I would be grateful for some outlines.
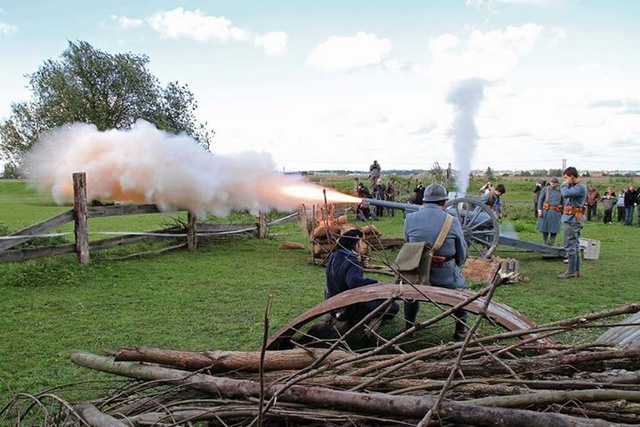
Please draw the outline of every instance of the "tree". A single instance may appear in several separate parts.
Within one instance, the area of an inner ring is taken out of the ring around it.
[[[86,42],[81,41],[77,43],[69,42],[68,48],[63,52],[59,61],[48,60],[34,73],[28,76],[32,97],[31,102],[13,103],[11,117],[0,124],[0,157],[15,167],[19,164],[20,158],[33,144],[41,133],[49,129],[73,122],[93,123],[99,130],[116,129],[128,129],[138,119],[144,119],[155,124],[158,129],[173,133],[185,132],[208,150],[214,133],[207,128],[207,123],[197,123],[194,114],[198,104],[188,86],[173,81],[163,88],[147,67],[149,60],[148,56],[129,53],[111,55],[96,49]]]

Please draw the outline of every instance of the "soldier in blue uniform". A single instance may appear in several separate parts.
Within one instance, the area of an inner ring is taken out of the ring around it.
[[[410,243],[419,242],[426,242],[433,246],[443,226],[446,216],[450,215],[443,209],[447,198],[447,190],[441,185],[433,183],[425,188],[422,205],[418,211],[407,214],[404,225],[405,240]],[[430,271],[429,281],[431,285],[451,289],[468,289],[461,271],[467,257],[467,247],[462,228],[457,218],[454,218],[449,231],[442,246],[433,254],[442,259],[442,263],[432,263]],[[457,318],[454,339],[458,341],[464,339],[467,330],[466,325],[466,310],[458,310],[453,314]],[[405,319],[409,325],[415,321],[420,303],[414,302],[405,304]]]
[[[580,274],[580,246],[579,242],[581,230],[583,226],[583,216],[585,200],[587,195],[587,186],[578,180],[578,173],[576,167],[568,167],[563,172],[563,177],[564,181],[561,186],[561,193],[564,199],[564,206],[561,220],[564,225],[564,245],[567,252],[568,268],[566,272],[558,276],[559,279],[579,278]]]
[[[503,209],[501,200],[501,196],[506,192],[506,188],[503,184],[499,184],[492,188],[488,188],[481,197],[481,202],[491,208],[491,209],[496,215],[498,219],[502,219]]]
[[[377,283],[376,279],[363,277],[363,269],[360,259],[359,246],[364,235],[362,231],[358,229],[353,229],[345,232],[338,240],[336,250],[333,251],[329,257],[326,268],[326,283],[325,298],[327,299],[348,290]],[[341,313],[351,321],[356,322],[360,320],[383,304],[385,300],[376,300],[368,302],[362,303],[350,308],[346,311]],[[394,302],[388,309],[386,313],[379,313],[387,318],[394,316],[399,310],[398,304]]]
[[[563,209],[563,198],[559,187],[558,186],[559,181],[556,176],[550,179],[550,184],[541,188],[538,199],[537,208],[537,222],[536,227],[542,234],[543,240],[543,244],[551,246],[555,245],[557,235],[560,230],[561,220]]]

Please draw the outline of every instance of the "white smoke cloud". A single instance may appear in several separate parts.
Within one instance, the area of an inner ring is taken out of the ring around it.
[[[302,181],[302,177],[286,176],[276,172],[271,156],[265,153],[247,152],[233,157],[214,155],[205,150],[186,134],[174,135],[161,131],[146,121],[138,120],[129,131],[111,130],[101,132],[93,125],[76,123],[56,128],[42,136],[25,158],[24,169],[26,176],[37,189],[50,194],[58,204],[73,200],[72,175],[77,172],[85,172],[87,177],[87,196],[89,200],[95,199],[137,203],[153,203],[165,211],[187,209],[197,214],[212,213],[219,216],[226,216],[233,210],[250,210],[253,214],[273,208],[286,210],[297,208],[305,201],[318,202],[323,201],[323,188]]]
[[[454,144],[454,163],[457,171],[456,184],[456,192],[464,194],[468,191],[469,175],[471,171],[471,161],[475,152],[476,144],[479,137],[475,122],[484,94],[484,88],[488,81],[480,79],[468,79],[459,81],[452,85],[447,95],[447,102],[453,106],[454,110],[453,122],[449,132]]]

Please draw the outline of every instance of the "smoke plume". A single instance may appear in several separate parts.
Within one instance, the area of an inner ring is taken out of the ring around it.
[[[296,208],[306,202],[320,202],[324,199],[323,188],[305,182],[302,177],[283,175],[277,172],[270,155],[263,153],[249,152],[233,157],[212,155],[185,134],[174,135],[159,130],[148,122],[139,119],[130,130],[110,130],[101,132],[93,125],[78,123],[63,126],[52,130],[42,136],[25,158],[24,173],[36,188],[51,195],[56,202],[60,204],[73,200],[72,174],[78,172],[86,172],[88,199],[129,203],[154,203],[163,211],[186,209],[200,215],[210,213],[224,217],[234,210],[248,210],[254,214],[273,208],[288,210]]]
[[[453,138],[454,146],[454,164],[457,171],[456,182],[456,189],[458,193],[466,194],[469,182],[469,175],[471,171],[471,163],[475,150],[477,141],[479,137],[475,123],[475,119],[484,95],[484,88],[486,81],[478,78],[474,78],[456,82],[451,88],[447,96],[447,102],[454,107],[454,114],[453,123],[448,133]]]

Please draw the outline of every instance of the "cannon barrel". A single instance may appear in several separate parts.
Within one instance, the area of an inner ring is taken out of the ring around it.
[[[363,197],[362,201],[371,205],[378,206],[386,208],[399,209],[409,211],[416,211],[420,209],[420,205],[418,205],[406,202],[395,202],[378,199],[364,198]]]

